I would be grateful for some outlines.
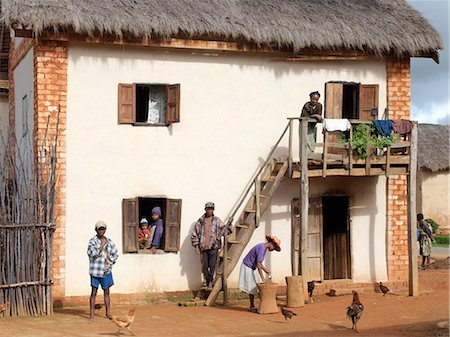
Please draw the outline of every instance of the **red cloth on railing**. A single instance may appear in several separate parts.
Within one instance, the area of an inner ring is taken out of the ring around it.
[[[405,134],[410,133],[413,127],[413,123],[409,120],[392,120],[393,126],[393,131],[396,133],[401,134]]]

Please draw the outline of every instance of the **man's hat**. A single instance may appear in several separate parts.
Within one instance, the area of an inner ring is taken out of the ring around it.
[[[212,202],[207,202],[205,205],[205,209],[208,208],[215,208],[215,204]]]
[[[280,243],[281,245],[281,241],[278,237],[271,235],[266,235],[266,240],[270,243],[272,243],[276,251],[280,251],[281,250]]]
[[[105,228],[106,230],[107,226],[106,223],[103,221],[97,221],[95,225],[95,228],[96,230],[100,228]]]

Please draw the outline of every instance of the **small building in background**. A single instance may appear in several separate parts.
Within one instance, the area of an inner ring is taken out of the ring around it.
[[[449,195],[450,175],[449,173],[450,129],[449,125],[419,124],[418,133],[418,161],[417,184],[417,211],[423,213],[425,217],[434,220],[439,226],[439,233],[445,235],[450,233],[450,212]]]

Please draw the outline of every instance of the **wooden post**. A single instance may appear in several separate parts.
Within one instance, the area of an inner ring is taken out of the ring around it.
[[[327,164],[328,146],[328,141],[329,135],[328,131],[325,130],[324,133],[323,152],[323,160],[322,173],[322,177],[326,177]]]
[[[293,131],[294,121],[295,120],[291,119],[289,121],[289,136],[288,155],[288,170],[289,178],[292,178],[293,169],[292,166],[292,153],[293,135]]]
[[[391,147],[387,147],[386,160],[386,170],[385,174],[387,178],[389,175],[390,168],[391,156]]]
[[[301,275],[302,275],[304,298],[307,296],[307,281],[309,278],[307,264],[307,254],[308,250],[307,243],[309,196],[308,164],[308,147],[307,143],[308,119],[301,119],[300,130],[300,181],[300,205],[299,209],[300,211],[301,233]]]
[[[408,184],[409,191],[408,195],[409,215],[408,234],[409,272],[409,296],[419,296],[418,281],[417,245],[416,230],[416,186],[417,164],[417,152],[418,130],[417,122],[415,121],[411,132],[410,155],[410,168]]]
[[[352,144],[353,130],[353,126],[352,123],[350,127],[349,144],[349,173],[350,177],[352,175],[353,167],[353,159],[352,155],[353,153]]]
[[[223,261],[222,263],[223,267],[222,274],[222,280],[223,300],[223,305],[227,305],[228,300],[227,281],[227,274],[228,254],[228,225],[225,230],[224,237],[223,257]]]
[[[260,181],[257,176],[257,178],[255,178],[255,212],[256,210],[255,217],[255,223],[256,227],[259,227],[261,214],[261,208],[260,197],[261,185]]]

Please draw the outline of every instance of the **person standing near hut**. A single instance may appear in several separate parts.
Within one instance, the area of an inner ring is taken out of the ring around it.
[[[262,264],[264,260],[267,251],[274,251],[272,250],[281,251],[280,243],[282,243],[278,237],[271,235],[266,235],[266,243],[261,243],[254,246],[248,253],[243,260],[240,270],[239,277],[239,289],[244,292],[249,294],[250,307],[249,311],[257,313],[257,309],[254,304],[254,299],[257,292],[257,284],[261,282],[266,282],[266,278],[264,276],[263,271],[267,274],[267,278],[271,280],[271,273],[269,269]]]
[[[97,234],[89,240],[87,252],[90,261],[89,268],[91,283],[90,308],[90,319],[94,319],[95,305],[95,301],[99,284],[101,286],[104,292],[104,300],[106,312],[106,317],[111,318],[110,301],[110,288],[113,284],[112,267],[118,258],[118,250],[112,240],[106,237],[105,234],[107,227],[104,221],[98,221],[95,225],[95,230]]]
[[[432,243],[433,238],[432,237],[432,228],[427,221],[425,221],[422,213],[418,213],[417,216],[419,234],[419,238],[420,254],[422,257],[422,261],[421,268],[424,269],[430,265],[430,259]]]
[[[228,226],[225,225],[220,218],[214,215],[215,205],[212,201],[205,204],[205,212],[197,221],[191,234],[191,241],[197,255],[201,256],[202,270],[204,277],[203,287],[212,288],[214,279],[217,260],[218,256],[218,252],[222,245],[221,237],[224,233],[226,226],[231,231],[231,220],[228,221]]]
[[[313,118],[320,122],[323,120],[322,115],[323,108],[321,103],[318,102],[321,94],[317,91],[309,93],[310,101],[306,102],[302,108],[301,117]],[[312,152],[314,152],[315,145],[316,139],[316,123],[311,123],[311,121],[308,125],[308,138],[307,136],[308,149]]]

